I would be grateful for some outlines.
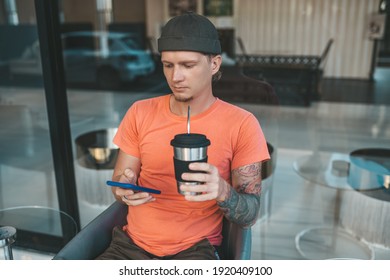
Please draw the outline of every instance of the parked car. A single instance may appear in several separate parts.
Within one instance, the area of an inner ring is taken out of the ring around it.
[[[133,36],[129,33],[109,32],[88,32],[72,32],[63,34],[62,39],[63,48],[64,66],[66,74],[66,79],[68,83],[89,82],[96,82],[101,88],[110,89],[117,88],[124,82],[131,82],[141,77],[151,74],[155,69],[155,65],[150,52],[139,48]],[[38,41],[36,41],[24,51],[20,58],[11,61],[9,67],[11,75],[27,74],[30,75],[42,75],[42,68]]]

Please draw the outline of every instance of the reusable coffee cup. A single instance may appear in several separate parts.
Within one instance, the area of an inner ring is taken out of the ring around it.
[[[210,144],[210,140],[203,134],[189,133],[183,134],[178,134],[171,140],[171,144],[174,150],[174,159],[175,176],[177,183],[178,193],[185,195],[189,194],[192,195],[196,195],[201,193],[195,192],[184,192],[180,191],[180,185],[197,185],[202,184],[202,182],[192,181],[187,181],[182,179],[181,177],[183,173],[194,173],[199,171],[193,171],[189,169],[189,164],[193,162],[207,162],[207,148]]]

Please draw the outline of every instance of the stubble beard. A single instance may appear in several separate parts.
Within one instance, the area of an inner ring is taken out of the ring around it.
[[[193,100],[193,99],[192,95],[191,97],[182,97],[174,95],[174,97],[177,102],[188,103]]]

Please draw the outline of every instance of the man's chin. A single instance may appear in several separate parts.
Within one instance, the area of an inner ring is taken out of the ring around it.
[[[186,103],[190,102],[193,98],[191,95],[191,97],[181,96],[173,94],[174,97],[177,102],[181,102]]]

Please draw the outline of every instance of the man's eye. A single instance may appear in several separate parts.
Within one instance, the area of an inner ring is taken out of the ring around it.
[[[163,64],[164,68],[172,68],[172,64]]]
[[[192,68],[196,65],[192,64],[185,64],[184,67],[187,68]]]

